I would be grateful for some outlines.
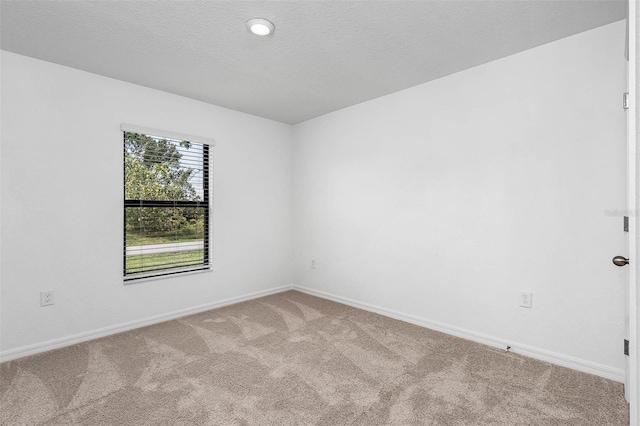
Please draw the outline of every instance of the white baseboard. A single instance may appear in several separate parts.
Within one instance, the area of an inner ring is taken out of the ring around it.
[[[351,299],[304,287],[294,285],[292,289],[311,295],[330,300],[413,324],[497,348],[506,350],[506,346],[511,346],[510,351],[535,359],[613,380],[624,384],[625,376],[624,370],[614,368],[604,365],[530,346],[522,345],[502,339],[469,330],[420,317],[403,313],[366,303],[356,301]]]
[[[8,361],[52,350],[95,339],[170,320],[237,303],[269,295],[278,293],[292,289],[292,286],[283,286],[267,290],[252,293],[215,302],[175,311],[142,319],[77,334],[0,352],[0,362]]]
[[[532,358],[624,383],[625,376],[623,370],[530,346],[522,345],[491,336],[420,317],[411,315],[309,288],[294,285],[292,286],[283,286],[185,309],[77,334],[0,352],[0,363],[52,350],[150,325],[261,297],[286,291],[291,289],[396,319],[500,349],[506,349],[507,345],[511,346],[510,351]]]

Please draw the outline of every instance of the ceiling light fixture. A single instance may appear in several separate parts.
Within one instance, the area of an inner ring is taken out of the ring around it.
[[[246,23],[247,29],[254,34],[260,36],[266,36],[274,32],[275,28],[274,24],[269,21],[265,19],[259,18],[251,18]]]

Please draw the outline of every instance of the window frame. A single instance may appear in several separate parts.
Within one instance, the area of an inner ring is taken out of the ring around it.
[[[136,133],[155,138],[164,138],[169,140],[184,141],[202,145],[203,153],[203,196],[201,201],[172,201],[150,200],[127,200],[125,196],[126,170],[125,158],[123,153],[123,190],[122,201],[123,222],[122,226],[123,234],[123,276],[124,284],[130,284],[150,280],[174,277],[174,276],[211,271],[213,265],[212,252],[212,228],[211,224],[212,214],[212,175],[211,171],[212,157],[212,149],[215,145],[214,139],[143,127],[124,123],[120,127],[122,144],[125,151],[124,142],[126,132]],[[203,263],[180,268],[172,268],[128,274],[126,262],[127,256],[126,220],[127,208],[140,208],[142,207],[170,207],[203,208],[204,217],[203,224]]]

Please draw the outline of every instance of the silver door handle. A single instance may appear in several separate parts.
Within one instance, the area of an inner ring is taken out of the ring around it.
[[[629,262],[630,261],[626,258],[622,256],[615,256],[612,260],[613,263],[617,266],[623,266],[628,264]]]

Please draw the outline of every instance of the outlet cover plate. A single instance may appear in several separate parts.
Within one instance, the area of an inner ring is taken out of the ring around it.
[[[519,302],[519,306],[522,307],[528,308],[532,308],[532,293],[530,292],[522,292],[520,293]]]
[[[43,291],[40,293],[41,299],[41,306],[44,306],[53,305],[55,301],[54,298],[54,292],[55,291],[52,290],[48,291]]]

